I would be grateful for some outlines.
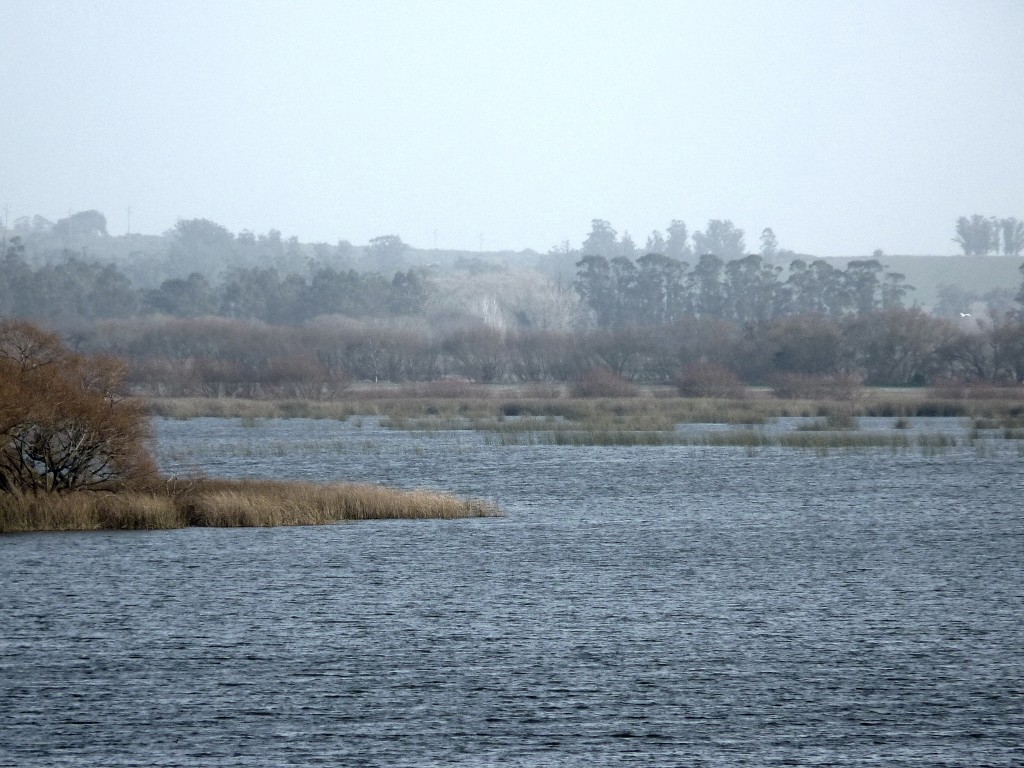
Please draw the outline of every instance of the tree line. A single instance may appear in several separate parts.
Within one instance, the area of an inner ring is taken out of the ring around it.
[[[793,315],[747,325],[719,318],[690,316],[664,326],[566,331],[519,330],[504,332],[485,326],[437,329],[342,321],[303,326],[277,326],[226,318],[195,318],[103,321],[76,339],[81,350],[91,353],[116,355],[129,361],[128,381],[139,394],[325,398],[341,396],[353,381],[405,383],[457,379],[483,383],[571,383],[594,369],[608,370],[629,381],[646,384],[673,384],[680,372],[695,363],[714,363],[728,370],[748,385],[770,385],[781,376],[831,377],[847,376],[870,385],[894,386],[923,385],[943,380],[1002,382],[1024,382],[1024,318],[1010,316],[985,327],[933,317],[917,308],[898,308],[848,316]]]
[[[726,262],[714,254],[703,254],[691,270],[687,262],[663,254],[649,253],[634,261],[622,255],[610,260],[600,255],[585,255],[577,264],[576,288],[601,329],[673,324],[688,316],[732,320],[741,324],[762,322],[789,315],[813,314],[836,317],[902,308],[905,295],[912,290],[901,273],[890,272],[876,259],[852,260],[841,270],[821,259],[809,263],[797,258],[790,264],[788,278],[782,279],[783,269],[754,254]]]
[[[428,292],[417,271],[396,272],[390,279],[382,274],[320,266],[309,274],[281,273],[274,267],[241,267],[228,270],[216,284],[199,271],[185,277],[164,279],[157,288],[136,288],[128,276],[113,263],[104,264],[85,258],[83,254],[67,251],[62,262],[31,267],[25,257],[24,244],[17,236],[10,243],[0,265],[0,316],[45,320],[60,328],[95,320],[161,314],[176,317],[212,315],[259,320],[271,323],[301,323],[319,315],[339,313],[357,317],[419,314]]]
[[[1014,217],[1005,218],[989,217],[976,214],[969,218],[965,216],[959,217],[956,223],[956,235],[953,239],[961,248],[965,255],[980,255],[997,254],[1001,252],[1005,255],[1019,256],[1024,249],[1024,223]]]

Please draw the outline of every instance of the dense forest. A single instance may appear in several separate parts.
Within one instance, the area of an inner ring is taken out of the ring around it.
[[[578,249],[564,244],[543,255],[525,251],[512,258],[413,250],[394,234],[373,238],[367,245],[304,243],[276,232],[235,234],[208,220],[183,220],[163,236],[110,236],[102,213],[85,211],[53,223],[39,217],[18,220],[5,235],[0,293],[0,317],[29,319],[57,329],[81,351],[121,354],[131,362],[130,382],[142,393],[336,397],[353,381],[417,382],[456,377],[481,382],[568,382],[599,368],[636,383],[673,383],[688,366],[711,362],[749,384],[768,384],[782,376],[845,376],[878,385],[918,385],[943,380],[1024,381],[1024,290],[1005,288],[982,298],[950,284],[929,313],[916,303],[905,275],[888,269],[881,252],[840,265],[780,248],[771,229],[763,230],[757,253],[748,252],[743,232],[728,221],[713,221],[692,235],[678,219],[639,246],[598,218]],[[1017,221],[977,217],[956,223],[962,247],[981,255],[1001,244],[1006,253],[1019,253]],[[983,298],[988,302],[984,319],[962,311]]]

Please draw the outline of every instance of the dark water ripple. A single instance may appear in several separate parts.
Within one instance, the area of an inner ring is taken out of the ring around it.
[[[1020,455],[1009,447],[981,452],[964,447],[938,456],[878,451],[832,454],[732,449],[498,447],[467,434],[410,435],[327,423],[289,421],[247,430],[230,421],[161,422],[161,461],[170,468],[200,461],[213,473],[349,479],[441,487],[499,499],[509,513],[499,520],[365,523],[318,528],[33,535],[0,537],[0,765],[21,766],[428,766],[669,765],[1018,766],[1024,763],[1024,530]]]

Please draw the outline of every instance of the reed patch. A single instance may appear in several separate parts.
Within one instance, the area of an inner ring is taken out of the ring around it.
[[[129,529],[148,530],[190,527],[260,527],[333,524],[342,521],[416,519],[453,519],[500,516],[500,508],[488,501],[462,498],[435,490],[400,490],[365,484],[327,484],[257,480],[199,479],[169,481],[149,493],[106,493],[84,492],[61,494],[0,494],[0,533],[51,531]]]

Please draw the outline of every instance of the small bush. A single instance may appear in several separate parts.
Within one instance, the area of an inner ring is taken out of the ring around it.
[[[679,374],[676,382],[679,393],[684,397],[701,397],[731,399],[743,399],[745,395],[745,389],[742,383],[733,371],[721,364],[710,362],[697,362],[686,366]]]
[[[773,393],[776,397],[784,399],[803,399],[849,401],[860,398],[864,392],[863,381],[857,376],[850,374],[812,375],[806,374],[786,373],[775,376],[772,385]]]
[[[602,367],[595,367],[586,371],[575,380],[571,388],[571,394],[576,397],[590,398],[605,397],[630,398],[639,396],[638,387],[610,369]]]

